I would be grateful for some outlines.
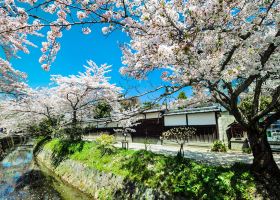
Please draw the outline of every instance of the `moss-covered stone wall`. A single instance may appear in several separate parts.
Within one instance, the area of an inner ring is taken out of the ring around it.
[[[163,192],[152,189],[139,184],[133,183],[124,179],[122,176],[117,176],[111,173],[99,171],[89,167],[79,162],[70,159],[66,159],[60,162],[58,166],[54,167],[52,163],[52,155],[51,151],[44,149],[37,154],[36,160],[41,164],[48,168],[58,176],[64,181],[83,192],[92,196],[96,199],[149,199],[149,200],[156,199],[174,199]]]

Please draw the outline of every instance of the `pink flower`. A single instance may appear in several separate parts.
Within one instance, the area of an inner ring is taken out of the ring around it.
[[[81,20],[82,20],[87,17],[86,13],[82,12],[83,11],[78,11],[77,14],[78,19]]]
[[[61,10],[57,12],[57,15],[60,17],[58,18],[66,19],[66,13],[63,11]]]
[[[42,63],[47,59],[47,57],[44,53],[39,59],[39,62]]]
[[[110,32],[110,28],[108,27],[103,27],[102,30],[103,35],[104,34],[108,34]]]
[[[42,46],[41,50],[44,54],[47,50],[48,48],[48,43],[46,42],[42,42]]]
[[[50,69],[50,65],[46,64],[43,64],[42,67],[45,71],[49,71]]]
[[[12,0],[5,0],[5,3],[8,4],[14,4],[14,1]]]
[[[87,27],[86,28],[82,28],[83,35],[84,34],[90,34],[91,33],[91,29]]]

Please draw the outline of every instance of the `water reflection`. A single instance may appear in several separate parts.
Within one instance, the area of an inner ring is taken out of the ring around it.
[[[74,200],[79,199],[90,199],[89,197],[72,188],[56,178],[48,175],[47,169],[39,168],[33,160],[32,151],[32,147],[23,145],[18,147],[3,159],[0,163],[0,199],[7,200],[36,199],[34,200],[47,199],[55,200],[64,199]]]

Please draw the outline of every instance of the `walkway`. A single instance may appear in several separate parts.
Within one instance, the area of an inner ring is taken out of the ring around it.
[[[237,162],[251,164],[253,160],[253,156],[251,154],[247,154],[236,152],[221,153],[219,152],[210,152],[208,148],[203,147],[185,146],[184,157],[189,158],[205,163],[215,165],[232,165]],[[169,155],[176,155],[180,147],[176,146],[158,145],[154,144],[150,144],[148,145],[147,146],[147,150],[157,153],[159,153]],[[141,143],[129,143],[129,149],[139,150],[141,149],[145,149],[145,145]],[[275,160],[279,167],[280,167],[280,154],[278,153],[279,154],[274,154],[274,156]],[[118,143],[114,146],[118,147],[121,147],[121,143]]]

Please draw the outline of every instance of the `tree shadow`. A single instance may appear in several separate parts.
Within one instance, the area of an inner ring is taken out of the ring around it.
[[[42,187],[42,183],[46,182],[45,177],[40,170],[38,170],[32,169],[32,170],[25,172],[22,176],[17,179],[15,186],[15,190],[19,190],[25,188],[23,187],[29,186],[29,187],[34,189],[35,188]]]
[[[52,151],[51,159],[52,161],[52,165],[56,168],[60,163],[68,158],[74,153],[82,151],[85,142],[80,140],[60,140],[58,144],[56,145]]]
[[[163,191],[165,194],[165,196],[172,198],[171,191],[173,191],[172,185],[173,180],[166,178],[171,176],[167,176],[175,173],[181,169],[180,165],[188,166],[190,161],[189,159],[184,158],[179,155],[174,157],[175,156],[166,156],[158,154],[153,153],[149,151],[143,150],[139,150],[132,154],[132,156],[128,159],[123,161],[121,168],[129,171],[129,175],[126,178],[125,185],[126,183],[126,189],[129,194],[133,194],[136,189],[136,182],[137,184],[137,190],[145,188],[144,186],[151,183],[159,189],[159,191]],[[187,195],[182,192],[176,192],[176,199],[184,199],[187,197],[192,197],[189,195]],[[161,162],[162,166],[160,175],[154,167],[157,162]],[[160,194],[156,191],[155,191],[154,195],[159,198]],[[166,187],[170,189],[169,191],[166,191]],[[153,177],[158,177],[153,180],[152,181]],[[161,183],[166,182],[163,184]]]
[[[255,179],[258,184],[257,185],[257,190],[262,192],[264,200],[265,199],[278,200],[280,197],[280,180],[274,177],[267,178],[258,174],[254,174]]]
[[[61,199],[61,197],[59,193],[52,187],[53,182],[53,178],[47,177],[46,177],[42,171],[36,169],[32,169],[32,170],[26,172],[20,176],[17,180],[15,184],[14,192],[10,195],[15,196],[21,199]],[[24,190],[28,192],[28,194],[25,194]]]
[[[83,148],[85,142],[80,140],[72,140],[66,139],[62,140],[62,138],[55,146],[52,150],[51,158],[53,167],[56,167],[63,161],[76,152],[80,152]],[[46,136],[48,137],[45,137],[37,143],[33,149],[33,154],[35,158],[44,148],[45,144],[47,144],[52,139],[50,136]]]
[[[122,169],[130,170],[129,171],[129,173],[132,174],[138,174],[141,176],[137,176],[133,177],[138,180],[137,181],[141,182],[145,180],[150,177],[155,175],[153,170],[149,169],[148,165],[154,165],[155,163],[154,157],[153,156],[154,154],[148,151],[142,150],[138,150],[140,151],[136,151],[129,159],[130,160],[125,160],[122,165]]]

